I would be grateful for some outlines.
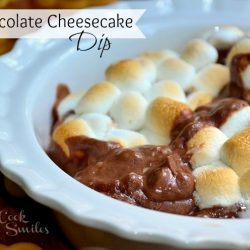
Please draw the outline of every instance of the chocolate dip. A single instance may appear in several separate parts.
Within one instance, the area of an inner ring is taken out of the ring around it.
[[[239,213],[244,210],[244,206],[240,204],[230,207],[217,207],[201,210],[195,206],[193,195],[195,188],[195,179],[192,173],[189,161],[192,155],[187,151],[186,146],[187,141],[197,132],[201,129],[207,126],[212,126],[219,127],[236,111],[249,105],[243,98],[245,94],[240,74],[250,62],[250,54],[246,55],[239,55],[233,58],[231,69],[231,82],[220,96],[214,99],[210,104],[199,107],[193,112],[182,112],[180,116],[176,119],[175,124],[171,132],[172,142],[168,145],[149,145],[132,148],[123,148],[120,144],[109,141],[102,141],[82,136],[69,138],[66,142],[70,151],[70,157],[66,156],[59,146],[52,141],[48,153],[52,160],[66,172],[82,183],[102,193],[117,199],[136,205],[151,209],[178,214],[218,218],[233,218],[238,217]],[[54,124],[58,123],[58,116],[55,112],[55,108],[60,102],[69,92],[67,88],[60,85],[58,89],[57,99],[54,106]],[[225,54],[219,60],[224,62]]]
[[[226,58],[231,48],[232,47],[227,47],[229,48],[223,48],[217,49],[218,53],[218,56],[217,63],[222,64],[226,64]]]
[[[70,159],[75,159],[74,155],[82,155],[81,161],[79,161],[79,165],[73,163],[69,160],[63,164],[59,165],[80,182],[98,191],[120,200],[126,201],[132,204],[166,212],[174,212],[180,214],[188,214],[192,212],[194,208],[193,194],[195,182],[191,170],[187,164],[183,163],[179,155],[173,151],[169,146],[144,146],[132,148],[124,148],[117,143],[101,141],[85,137],[76,137],[68,139],[67,143],[70,149]],[[52,157],[55,155],[62,154],[62,152],[54,152],[61,149],[55,145],[51,155],[53,160],[59,160]]]

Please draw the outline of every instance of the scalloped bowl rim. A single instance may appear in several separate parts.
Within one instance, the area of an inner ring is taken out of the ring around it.
[[[0,102],[2,106],[0,113],[0,152],[1,170],[4,174],[23,188],[30,197],[39,202],[62,213],[77,223],[107,231],[132,240],[159,243],[188,248],[205,248],[250,249],[250,219],[235,220],[209,219],[182,216],[158,212],[130,205],[107,197],[79,183],[67,175],[50,160],[42,149],[36,138],[31,117],[31,107],[32,99],[30,86],[20,86],[21,79],[29,78],[29,66],[37,64],[42,57],[41,51],[47,55],[52,51],[59,50],[63,45],[62,41],[39,41],[20,40],[11,52],[0,58],[0,72],[4,79],[9,76],[8,88],[0,90]],[[13,76],[6,75],[5,69],[13,71]],[[117,3],[114,7],[121,7]],[[36,165],[31,166],[36,161]]]

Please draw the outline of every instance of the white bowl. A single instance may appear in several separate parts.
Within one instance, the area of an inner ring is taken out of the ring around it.
[[[23,40],[19,41],[12,52],[0,58],[0,74],[1,78],[0,95],[0,147],[1,171],[8,177],[20,185],[33,199],[62,213],[77,223],[108,231],[126,238],[139,241],[159,243],[183,248],[250,249],[250,219],[230,220],[197,218],[157,212],[134,206],[112,199],[93,190],[81,184],[66,174],[50,160],[41,146],[47,147],[51,107],[55,97],[55,87],[60,82],[66,82],[72,90],[88,88],[93,83],[104,78],[104,70],[111,63],[121,58],[132,57],[148,49],[173,48],[179,50],[188,39],[200,34],[207,29],[215,25],[228,24],[234,24],[244,28],[250,21],[249,10],[249,4],[241,10],[240,14],[231,10],[225,11],[215,9],[209,10],[209,6],[200,5],[195,9],[182,10],[177,0],[171,6],[169,1],[165,1],[165,8],[158,8],[164,1],[153,2],[141,3],[123,3],[112,6],[118,8],[141,7],[146,6],[148,10],[146,15],[141,22],[141,27],[147,36],[146,40],[114,40],[111,50],[100,59],[97,51],[77,52],[75,46],[66,40],[45,40],[41,41]],[[220,9],[223,2],[218,0]],[[227,5],[232,1],[226,1]],[[234,2],[234,8],[238,5]]]

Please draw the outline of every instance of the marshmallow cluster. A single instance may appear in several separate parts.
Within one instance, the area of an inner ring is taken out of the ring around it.
[[[214,206],[229,206],[242,201],[250,200],[250,123],[250,114],[249,116],[250,107],[247,106],[233,112],[219,129],[212,127],[207,127],[200,130],[187,142],[188,149],[192,155],[190,162],[194,170],[194,174],[196,178],[196,185],[195,198],[197,203],[200,208],[208,208]],[[220,162],[219,167],[215,163],[219,161]],[[206,188],[206,182],[208,183]]]
[[[69,150],[66,143],[67,138],[82,135],[106,141],[112,141],[120,143],[123,147],[133,147],[148,144],[168,144],[171,140],[171,132],[177,120],[184,114],[190,114],[200,106],[211,102],[230,80],[229,66],[233,57],[240,53],[250,53],[250,38],[241,39],[244,33],[240,29],[230,26],[226,26],[206,33],[205,39],[194,39],[188,43],[180,54],[171,50],[152,51],[146,52],[133,59],[122,60],[111,65],[106,71],[106,80],[95,84],[84,92],[70,94],[58,106],[57,110],[61,123],[54,129],[52,138],[62,149],[67,156],[69,156]],[[207,208],[215,206],[229,206],[242,201],[242,197],[250,200],[250,106],[234,111],[219,128],[210,126],[202,128],[189,139],[186,144],[188,152],[192,155],[190,161],[196,181],[196,190],[194,194],[197,205],[201,208]],[[227,57],[227,66],[217,64],[218,55],[217,48],[227,48],[233,46]],[[244,86],[250,89],[250,64],[242,74]],[[70,111],[75,113],[64,118]]]

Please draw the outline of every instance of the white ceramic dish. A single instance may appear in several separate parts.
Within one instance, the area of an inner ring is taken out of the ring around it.
[[[64,40],[42,41],[20,40],[12,52],[0,58],[0,147],[1,171],[8,177],[20,185],[35,200],[63,213],[76,222],[81,224],[108,231],[129,239],[140,241],[161,243],[183,248],[250,249],[250,219],[230,220],[193,218],[157,212],[137,207],[112,199],[90,189],[79,183],[60,170],[48,157],[40,145],[44,146],[48,143],[49,120],[51,108],[54,98],[56,85],[60,82],[66,82],[72,90],[88,88],[90,84],[104,78],[104,70],[110,63],[122,58],[134,56],[143,51],[149,49],[171,48],[180,49],[188,39],[200,34],[205,30],[215,25],[228,24],[234,24],[246,29],[250,21],[249,10],[250,1],[244,1],[245,5],[240,14],[230,9],[226,11],[219,10],[225,1],[218,0],[209,12],[209,5],[199,5],[193,9],[188,4],[188,11],[181,9],[180,1],[174,1],[171,6],[170,1],[153,1],[145,3],[123,3],[112,6],[115,8],[146,7],[148,12],[141,22],[141,26],[147,37],[146,40],[113,41],[113,48],[101,59],[96,51],[91,51],[83,53],[76,52],[75,46]],[[243,1],[232,1],[235,8],[243,5]],[[226,0],[227,8],[231,0]],[[166,6],[162,10],[159,6]]]

